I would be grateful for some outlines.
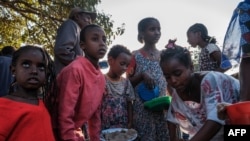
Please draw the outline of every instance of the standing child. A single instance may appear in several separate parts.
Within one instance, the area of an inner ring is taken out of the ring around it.
[[[101,121],[100,117],[101,111],[100,107],[104,92],[105,88],[105,79],[98,65],[99,59],[103,58],[106,53],[107,49],[106,42],[106,36],[104,30],[99,26],[94,24],[90,24],[83,29],[80,34],[80,45],[83,50],[85,54],[85,57],[79,55],[72,63],[67,66],[58,74],[57,81],[59,89],[58,104],[58,115],[59,133],[62,140],[66,140],[77,141],[87,139],[89,136],[91,141],[100,141]],[[86,128],[89,132],[82,134],[82,127]]]
[[[193,47],[195,47],[197,46],[201,48],[201,51],[199,55],[199,65],[200,71],[211,71],[211,70],[215,71],[224,72],[230,68],[231,66],[230,67],[222,68],[220,67],[221,63],[221,52],[220,48],[216,45],[216,39],[212,37],[209,36],[208,33],[206,26],[200,23],[195,23],[194,25],[190,26],[187,32],[187,36],[189,44]]]
[[[160,56],[160,51],[156,48],[156,44],[161,36],[161,29],[159,21],[157,19],[150,17],[141,20],[138,25],[138,38],[139,42],[144,43],[143,47],[133,52],[133,57],[127,71],[127,76],[130,80],[135,90],[135,100],[133,105],[134,113],[134,128],[138,131],[138,135],[141,141],[168,141],[169,139],[167,123],[164,118],[164,111],[155,112],[145,109],[144,108],[144,101],[140,97],[137,91],[138,87],[143,81],[150,90],[155,87],[159,87],[159,96],[166,96],[167,92],[167,84],[159,64]]]
[[[18,49],[13,55],[11,66],[11,70],[14,77],[14,81],[11,86],[9,94],[1,98],[0,99],[0,113],[2,113],[0,117],[0,140],[3,141],[7,140],[10,141],[55,141],[52,129],[51,119],[49,114],[42,100],[37,96],[42,94],[43,99],[47,107],[51,106],[49,102],[52,97],[54,93],[53,92],[49,93],[49,90],[52,88],[55,77],[55,72],[53,72],[52,62],[48,55],[42,48],[34,46],[27,45]]]
[[[115,128],[131,128],[132,126],[132,102],[134,99],[134,90],[129,80],[123,77],[122,76],[127,69],[131,59],[131,53],[125,46],[121,45],[114,45],[110,50],[108,54],[108,62],[110,67],[108,72],[105,76],[106,80],[106,91],[107,91],[104,97],[102,105],[102,129]]]
[[[193,66],[191,58],[189,51],[185,48],[175,45],[162,51],[160,64],[162,68],[163,72],[168,83],[173,88],[171,105],[169,106],[167,117],[169,130],[171,141],[181,141],[176,134],[176,130],[180,128],[183,132],[190,135],[190,141],[224,141],[223,126],[226,121],[218,119],[217,114],[217,104],[223,102],[230,103],[234,103],[239,101],[239,81],[231,76],[215,71],[207,71],[193,72]]]

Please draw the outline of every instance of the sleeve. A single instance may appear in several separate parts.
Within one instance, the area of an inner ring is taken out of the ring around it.
[[[215,44],[208,44],[207,51],[208,49],[209,54],[210,54],[216,51],[220,51],[220,48]]]
[[[100,139],[100,135],[99,137],[101,130],[101,105],[99,105],[98,109],[96,111],[90,119],[88,123],[89,123],[89,132],[91,140],[92,140],[96,141]]]
[[[72,140],[76,138],[74,131],[75,129],[75,124],[73,120],[74,118],[75,111],[75,107],[77,103],[80,91],[80,89],[82,85],[80,79],[84,76],[79,76],[77,69],[73,68],[75,69],[64,69],[59,75],[57,81],[59,88],[58,115],[59,131],[61,135],[62,139],[66,140],[68,139],[72,139]]]
[[[57,58],[62,64],[67,65],[74,60],[76,56],[76,51],[75,53],[74,47],[75,47],[77,43],[77,39],[79,35],[78,34],[77,28],[78,28],[76,24],[71,21],[68,21],[64,22],[58,30],[58,31],[57,35],[54,49],[54,53]]]
[[[219,102],[220,104],[222,100],[223,102],[223,97],[222,93],[218,87],[221,87],[220,82],[220,81],[216,79],[214,75],[210,73],[211,74],[207,74],[203,79],[201,85],[201,95],[203,100],[204,98],[204,105],[206,106],[207,120],[211,120],[221,124],[223,125],[225,124],[224,120],[220,120],[217,115],[217,106]]]
[[[136,64],[135,56],[133,55],[129,65],[126,72],[126,76],[128,77],[133,76],[135,72]]]
[[[166,120],[172,123],[178,123],[174,115],[174,111],[172,106],[172,102],[171,105],[169,107],[168,112],[167,110]]]
[[[128,100],[131,101],[135,100],[135,94],[134,89],[132,85],[128,79],[127,81],[127,86],[128,84],[127,89],[126,93],[128,94]]]

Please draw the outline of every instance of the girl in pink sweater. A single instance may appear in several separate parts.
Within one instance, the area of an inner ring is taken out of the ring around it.
[[[58,127],[61,140],[66,141],[81,141],[89,139],[92,141],[100,141],[101,122],[100,117],[101,112],[100,110],[100,106],[103,96],[105,88],[105,80],[104,76],[100,70],[98,63],[99,59],[103,58],[106,53],[107,49],[106,42],[106,36],[104,31],[101,27],[97,25],[92,24],[87,26],[80,32],[80,45],[84,52],[86,56],[78,56],[74,61],[64,68],[62,70],[57,77],[57,81],[59,89],[58,106]],[[83,129],[87,129],[87,132],[82,133]]]

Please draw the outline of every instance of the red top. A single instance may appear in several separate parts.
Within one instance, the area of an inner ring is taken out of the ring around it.
[[[0,141],[6,141],[4,140],[13,141],[55,141],[52,129],[51,120],[48,112],[45,106],[41,100],[39,100],[39,104],[38,105],[34,105],[26,103],[16,101],[8,99],[9,98],[0,98],[0,114],[1,112],[0,121]]]
[[[76,136],[74,131],[77,129],[83,127],[84,123],[88,123],[88,129],[91,141],[99,141],[100,139],[101,124],[100,115],[100,106],[104,92],[105,88],[105,80],[104,76],[100,70],[95,68],[91,62],[84,57],[80,56],[81,57],[76,58],[73,62],[64,68],[58,75],[57,79],[57,83],[59,87],[59,98],[58,100],[59,104],[58,115],[59,129],[61,136],[62,140],[76,141],[80,138]]]

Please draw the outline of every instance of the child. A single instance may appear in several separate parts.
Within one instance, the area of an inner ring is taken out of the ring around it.
[[[239,81],[231,76],[215,71],[204,71],[193,73],[193,67],[191,57],[189,51],[185,48],[175,45],[172,47],[166,49],[162,51],[160,64],[166,79],[169,85],[173,87],[172,98],[171,104],[168,111],[167,117],[170,136],[171,140],[177,141],[178,139],[176,134],[176,130],[180,128],[183,132],[190,135],[190,141],[219,141],[223,140],[223,126],[226,121],[218,119],[217,114],[217,104],[221,102],[232,103],[239,101]]]
[[[9,94],[1,98],[0,99],[0,113],[3,113],[0,117],[0,140],[2,141],[6,140],[11,141],[55,141],[52,129],[51,119],[49,114],[42,100],[38,98],[38,95],[42,94],[43,99],[47,107],[54,103],[49,103],[54,93],[53,92],[49,93],[52,88],[55,76],[55,72],[53,72],[53,65],[51,60],[46,52],[42,48],[34,46],[28,45],[18,49],[13,55],[11,66],[11,70],[14,77],[14,81],[11,85]]]
[[[201,51],[199,57],[199,65],[200,71],[211,71],[211,70],[215,71],[224,72],[230,68],[231,67],[222,68],[220,67],[221,61],[221,53],[220,49],[216,44],[216,39],[212,37],[211,38],[208,34],[207,28],[203,24],[199,23],[195,23],[194,25],[190,26],[187,32],[187,36],[189,44],[193,47],[199,46],[201,49]]]
[[[57,81],[59,89],[58,104],[58,115],[59,133],[62,140],[68,140],[75,141],[87,139],[89,136],[91,141],[100,141],[101,121],[100,117],[101,111],[100,107],[104,92],[105,88],[105,79],[98,65],[99,59],[103,58],[106,53],[107,49],[106,42],[106,36],[104,30],[99,26],[94,24],[90,24],[85,27],[80,33],[80,45],[83,50],[85,54],[85,57],[81,56],[77,57],[74,61],[67,66],[58,74]],[[82,127],[86,128],[89,132],[82,134]]]
[[[143,81],[150,90],[158,85],[160,93],[159,96],[166,96],[167,92],[167,84],[159,64],[160,56],[160,51],[156,48],[156,44],[161,36],[161,29],[159,21],[157,19],[150,17],[141,20],[138,25],[138,33],[139,31],[138,38],[139,42],[144,43],[144,46],[138,50],[133,51],[133,57],[127,71],[127,76],[131,82],[134,87],[135,93],[135,100],[133,104],[134,114],[134,127],[138,132],[139,139],[143,141],[168,141],[169,139],[167,124],[164,118],[164,112],[162,111],[158,112],[154,112],[146,109],[144,109],[144,100],[140,99],[139,95],[137,91],[137,88]]]
[[[115,128],[132,128],[132,102],[134,99],[134,90],[129,80],[123,77],[122,76],[125,71],[126,71],[131,59],[131,55],[132,55],[128,49],[125,46],[121,45],[114,45],[110,50],[108,54],[108,61],[110,68],[106,75],[105,73],[106,83],[106,94],[104,97],[102,105],[102,129]]]

